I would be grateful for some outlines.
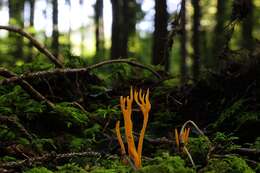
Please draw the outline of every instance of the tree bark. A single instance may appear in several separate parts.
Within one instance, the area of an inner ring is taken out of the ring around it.
[[[20,1],[14,0],[10,0],[8,1],[9,13],[9,25],[14,25],[19,27],[22,28],[24,27],[23,10],[24,12],[24,0],[18,0]],[[23,59],[23,37],[18,36],[18,37],[13,33],[9,33],[9,38],[11,42],[12,46],[10,46],[10,55],[18,59]]]
[[[59,52],[59,38],[58,21],[58,0],[52,0],[52,9],[53,7],[52,16],[53,29],[52,34],[52,41],[51,45],[53,52],[54,56],[57,58],[58,58]]]
[[[31,30],[34,26],[34,16],[35,4],[35,0],[29,0],[30,7],[30,11],[29,26]],[[29,43],[29,54],[27,59],[27,63],[28,62],[32,61],[33,55],[33,47],[32,43]],[[34,36],[34,33],[31,33],[32,36]]]
[[[116,59],[120,58],[120,51],[121,47],[120,44],[121,26],[120,15],[121,17],[121,8],[120,10],[122,0],[111,0],[112,8],[112,16],[113,20],[112,23],[112,27],[111,50],[111,56],[110,54],[111,59]]]
[[[252,35],[253,29],[254,20],[253,17],[253,4],[252,0],[247,0],[247,4],[249,9],[250,9],[247,14],[246,18],[243,19],[242,26],[242,46],[247,49],[251,51],[253,50],[254,46],[253,33]]]
[[[121,42],[120,57],[125,58],[129,57],[128,56],[128,43],[130,27],[130,22],[132,19],[131,20],[129,16],[130,16],[129,11],[130,13],[129,6],[129,1],[123,1],[122,8],[122,21],[121,25],[122,31],[121,38]]]
[[[186,42],[187,42],[186,19],[186,0],[182,0],[181,7],[181,21],[180,25],[181,29],[180,42],[181,46],[180,50],[181,56],[180,64],[181,82],[182,84],[186,83],[187,77],[187,69],[186,65],[187,51]]]
[[[194,9],[193,20],[193,34],[192,38],[193,56],[193,65],[192,69],[193,73],[193,77],[194,81],[197,81],[199,77],[200,73],[200,56],[201,58],[200,45],[201,45],[200,38],[200,3],[199,5],[200,1],[198,0],[192,0],[192,4]]]
[[[104,34],[103,17],[103,0],[96,0],[95,9],[95,29],[96,47],[96,57],[99,57],[100,55],[104,55]]]
[[[226,9],[227,1],[219,0],[217,0],[217,8],[216,21],[216,25],[214,31],[214,35],[212,44],[212,53],[211,58],[212,58],[209,65],[212,67],[218,68],[219,66],[219,61],[218,57],[220,54],[223,48],[224,48],[223,45],[225,41],[224,30],[224,25],[227,18],[226,11]]]
[[[165,66],[165,70],[168,70],[169,68],[169,57],[168,52],[165,46],[167,45],[167,38],[168,34],[167,27],[168,21],[167,2],[166,0],[155,0],[155,14],[154,27],[153,45],[153,49],[152,64],[155,65],[163,65]]]

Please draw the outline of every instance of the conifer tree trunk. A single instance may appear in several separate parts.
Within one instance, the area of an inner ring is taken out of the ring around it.
[[[123,1],[122,8],[122,20],[123,22],[121,23],[122,27],[121,25],[122,31],[121,38],[121,42],[120,57],[125,58],[129,57],[128,56],[128,44],[130,25],[130,20],[131,20],[129,16],[130,16],[129,11],[130,13],[129,6],[129,1]]]
[[[121,38],[121,20],[120,22],[121,14],[121,5],[122,1],[120,0],[111,0],[112,8],[112,17],[113,19],[112,24],[111,49],[111,56],[110,54],[111,59],[116,59],[120,58],[120,53],[121,45],[120,40],[121,42],[120,36]]]
[[[34,27],[34,16],[35,4],[35,0],[29,0],[30,8],[30,14],[29,23],[29,27],[32,28]],[[27,62],[30,62],[32,60],[33,56],[33,46],[30,42],[29,45],[29,54],[27,58]],[[34,33],[31,33],[32,36],[34,36]]]
[[[201,55],[200,48],[201,43],[200,40],[200,4],[200,0],[192,0],[192,4],[194,9],[193,20],[193,34],[192,38],[193,56],[193,65],[192,69],[193,73],[193,78],[196,82],[198,80],[200,72],[200,59]]]
[[[24,27],[24,20],[23,16],[24,6],[24,0],[10,0],[8,1],[9,13],[9,25],[16,26],[22,28]],[[19,36],[18,36],[14,33],[9,32],[9,39],[11,42],[12,46],[10,46],[10,55],[11,55],[16,58],[23,59],[23,37]]]
[[[104,55],[104,34],[103,17],[103,0],[96,0],[95,9],[95,30],[96,46],[96,57],[98,57],[100,55]]]
[[[54,56],[57,58],[58,58],[59,52],[59,38],[58,21],[58,0],[52,0],[52,9],[53,7],[52,16],[53,29],[52,34],[52,41],[51,45],[53,52]]]
[[[186,44],[187,40],[186,21],[186,0],[182,0],[181,7],[181,22],[180,27],[181,27],[180,44],[181,44],[180,47],[181,47],[180,50],[181,56],[180,64],[181,82],[183,85],[186,82],[187,78],[187,67],[186,63],[187,53],[187,49]]]
[[[212,44],[212,53],[211,60],[209,65],[212,67],[218,68],[219,64],[219,60],[218,58],[223,48],[223,45],[225,41],[224,30],[224,25],[227,18],[226,12],[226,8],[227,2],[226,0],[225,1],[221,0],[217,0],[217,6],[216,21],[216,25],[214,31],[213,39]]]
[[[167,52],[165,47],[167,44],[167,37],[168,33],[167,28],[168,18],[167,5],[167,1],[165,0],[155,0],[155,15],[154,26],[153,45],[153,49],[152,64],[155,65],[164,65],[166,70],[168,70],[169,66],[169,57],[168,52]]]
[[[253,4],[252,0],[247,0],[247,5],[250,10],[249,10],[247,15],[246,18],[243,19],[242,24],[242,45],[243,47],[248,49],[248,50],[252,51],[254,47],[253,34],[253,26],[254,22],[253,13]]]

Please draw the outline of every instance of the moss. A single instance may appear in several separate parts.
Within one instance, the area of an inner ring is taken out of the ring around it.
[[[157,160],[154,164],[147,166],[144,167],[139,170],[138,173],[159,173],[157,172],[164,173],[191,173],[196,172],[192,169],[187,167],[185,167],[185,162],[178,156],[170,156],[165,159],[157,158],[155,159]],[[156,164],[157,161],[158,162],[158,161],[160,162]]]
[[[235,156],[231,156],[223,159],[211,159],[209,162],[208,166],[203,169],[202,172],[205,173],[254,173],[254,172],[247,164],[243,159]]]
[[[109,169],[103,168],[98,168],[90,172],[93,173],[130,173],[130,171],[125,169],[119,168],[113,168]]]
[[[57,173],[88,173],[83,169],[81,168],[77,165],[73,163],[71,164],[66,164],[62,166],[58,167],[58,171],[54,172]]]
[[[193,158],[196,165],[201,165],[205,164],[206,159],[210,146],[210,141],[205,137],[201,136],[197,138],[189,138],[188,146],[187,147],[190,153]]]
[[[24,172],[25,173],[53,173],[53,172],[44,167],[35,167],[37,168],[33,168]]]

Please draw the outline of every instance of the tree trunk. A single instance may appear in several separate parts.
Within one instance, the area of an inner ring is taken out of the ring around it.
[[[128,56],[128,43],[130,27],[130,22],[132,19],[131,20],[129,16],[130,16],[129,11],[130,13],[129,6],[129,1],[123,1],[122,8],[122,21],[121,25],[122,31],[121,38],[121,42],[120,57],[125,58],[129,57]]]
[[[111,59],[116,59],[120,58],[121,41],[120,36],[121,38],[121,23],[120,19],[121,15],[121,0],[111,0],[112,8],[112,16],[113,20],[112,23],[112,27],[111,50]]]
[[[35,4],[35,0],[29,0],[30,7],[30,11],[29,26],[31,30],[34,26],[34,16]],[[27,59],[27,63],[28,62],[32,61],[33,55],[33,46],[30,42],[29,45],[29,54]],[[32,36],[34,36],[34,33],[31,33]]]
[[[52,34],[52,41],[51,45],[53,52],[54,55],[57,59],[59,55],[59,39],[58,22],[58,0],[52,0],[52,9],[53,7],[52,16],[53,29]]]
[[[165,0],[155,0],[155,14],[154,27],[155,27],[154,31],[153,42],[153,51],[152,64],[155,65],[165,65],[165,70],[168,70],[169,66],[169,58],[168,51],[166,51],[167,37],[168,33],[167,28],[168,20],[167,5],[167,1]]]
[[[23,17],[24,5],[24,0],[10,0],[8,1],[9,13],[9,25],[13,25],[22,28],[24,27],[24,21]],[[12,46],[10,46],[10,55],[11,55],[16,58],[23,59],[23,37],[19,36],[18,36],[14,33],[9,32],[9,39],[11,42]]]
[[[96,57],[103,56],[104,54],[104,34],[103,17],[103,0],[96,0],[95,9],[95,30],[96,46]]]
[[[227,1],[219,0],[217,0],[217,8],[216,21],[216,25],[214,31],[214,35],[212,45],[213,43],[212,53],[211,58],[212,58],[209,65],[212,67],[218,68],[219,66],[219,60],[218,58],[222,51],[224,47],[223,46],[225,45],[223,45],[225,41],[224,30],[224,25],[227,18],[226,11],[226,9]]]
[[[200,1],[198,0],[192,0],[192,4],[194,9],[193,20],[193,34],[192,38],[193,56],[193,65],[192,69],[193,73],[193,77],[194,81],[197,81],[199,77],[200,71],[200,59],[201,55],[200,48],[201,43],[200,40],[200,3],[199,5]]]
[[[187,77],[187,69],[186,65],[187,51],[186,43],[187,41],[186,24],[186,0],[182,0],[181,7],[181,23],[180,25],[181,29],[180,42],[181,45],[179,46],[181,47],[180,50],[181,56],[180,64],[181,82],[182,84],[186,83]]]
[[[246,18],[243,19],[242,26],[242,45],[245,49],[246,48],[251,51],[253,50],[254,46],[253,33],[252,35],[253,29],[254,20],[253,17],[253,4],[252,0],[247,0],[247,3],[249,10],[247,15]]]

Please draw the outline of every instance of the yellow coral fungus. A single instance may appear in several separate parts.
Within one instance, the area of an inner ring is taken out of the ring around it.
[[[183,133],[180,132],[180,134],[178,134],[178,131],[175,127],[175,133],[176,145],[179,150],[183,150],[179,147],[184,147],[181,145],[185,145],[184,146],[188,143],[189,134],[190,132],[190,128],[185,128],[183,131]]]
[[[116,126],[116,132],[118,141],[121,148],[121,155],[125,155],[126,153],[126,152],[123,142],[120,131],[120,121],[117,121]]]
[[[125,97],[121,96],[120,98],[120,102],[121,110],[123,114],[125,128],[126,142],[127,140],[128,149],[128,153],[130,157],[134,162],[136,169],[138,169],[141,167],[141,163],[142,149],[144,136],[148,121],[149,113],[151,106],[149,99],[149,88],[146,93],[147,94],[142,94],[142,90],[138,91],[134,91],[134,95],[133,93],[133,89],[131,87],[130,92],[130,96]],[[138,143],[138,147],[136,151],[135,143],[133,135],[133,126],[131,118],[132,110],[132,105],[133,99],[134,97],[135,101],[139,106],[143,114],[144,119],[143,122],[143,126],[141,130],[139,139]],[[119,120],[116,125],[117,138],[121,148],[121,153],[126,153],[123,151],[125,151],[120,132],[119,127]]]

